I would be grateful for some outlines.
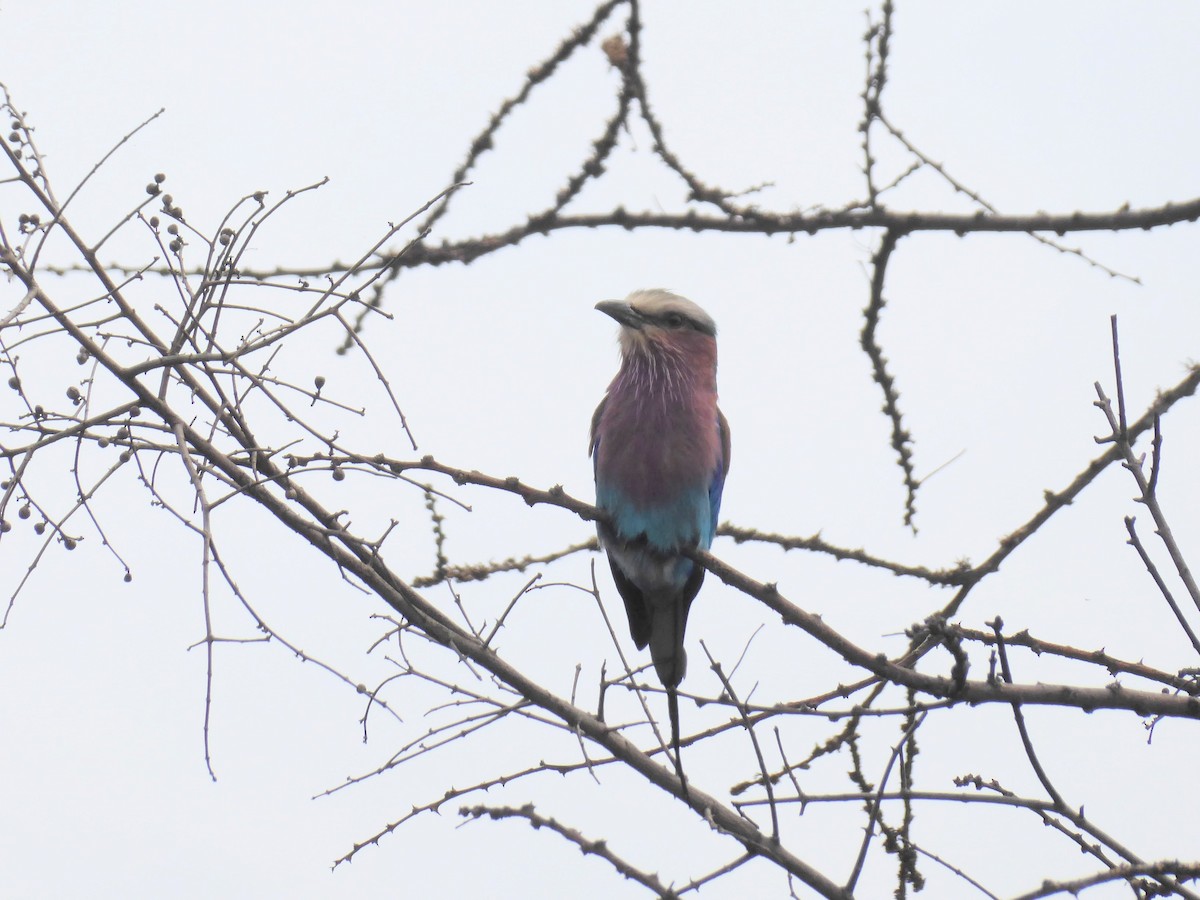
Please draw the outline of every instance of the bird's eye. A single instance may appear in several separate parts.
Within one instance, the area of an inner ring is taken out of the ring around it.
[[[667,314],[664,318],[665,323],[671,328],[678,328],[683,326],[685,322],[684,317],[678,313],[672,312]]]

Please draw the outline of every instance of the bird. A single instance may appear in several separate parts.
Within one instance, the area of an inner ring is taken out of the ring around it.
[[[731,453],[730,428],[718,406],[716,325],[699,305],[668,290],[637,290],[622,301],[604,300],[594,307],[619,323],[620,367],[592,418],[589,451],[593,462],[597,507],[603,514],[597,524],[599,543],[606,553],[617,590],[624,602],[631,636],[639,651],[649,646],[654,669],[667,694],[675,767],[686,799],[687,785],[680,759],[677,689],[687,671],[684,638],[689,610],[707,572],[682,551],[710,548],[716,528]]]

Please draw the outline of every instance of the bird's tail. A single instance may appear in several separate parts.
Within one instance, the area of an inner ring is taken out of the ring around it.
[[[683,646],[686,617],[685,604],[679,596],[672,595],[659,598],[659,602],[651,604],[651,616],[650,651],[657,675],[666,690],[671,731],[671,743],[677,775],[680,779],[683,798],[688,801],[688,785],[682,766],[680,747],[680,732],[677,688],[686,671],[686,653]]]
[[[689,801],[688,783],[682,765],[680,739],[678,696],[676,686],[669,686],[666,690],[668,702],[668,710],[670,722],[672,748],[676,773],[681,783],[682,794],[685,801]]]
[[[678,596],[669,596],[651,603],[651,624],[649,643],[652,660],[657,674],[664,687],[671,688],[677,687],[685,675],[687,662],[684,647],[684,633],[686,621],[686,609]]]

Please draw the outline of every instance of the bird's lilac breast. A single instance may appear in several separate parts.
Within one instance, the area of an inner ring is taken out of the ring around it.
[[[596,429],[596,460],[597,504],[609,513],[618,536],[629,541],[644,536],[649,548],[665,554],[685,546],[710,547],[713,535],[713,514],[710,488],[721,465],[721,445],[714,392],[691,392],[684,398],[657,397],[653,392],[634,393],[618,381],[611,387],[606,405]]]

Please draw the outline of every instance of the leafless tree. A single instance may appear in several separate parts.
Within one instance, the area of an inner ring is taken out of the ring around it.
[[[961,896],[1000,896],[921,834],[921,814],[959,804],[981,824],[997,806],[1015,809],[1041,841],[1073,847],[1089,861],[1086,877],[1063,877],[1052,863],[1026,862],[1027,898],[1079,893],[1095,885],[1123,882],[1135,896],[1199,897],[1200,857],[1180,861],[1134,844],[1123,821],[1095,821],[1043,763],[1029,709],[1052,706],[1063,718],[1116,710],[1126,728],[1200,719],[1200,669],[1121,658],[1064,637],[1015,631],[970,603],[978,588],[1111,468],[1123,467],[1154,528],[1152,542],[1127,518],[1130,541],[1181,633],[1199,657],[1200,593],[1159,500],[1164,420],[1200,387],[1200,368],[1192,367],[1146,409],[1129,409],[1124,401],[1116,320],[1112,327],[1113,373],[1096,373],[1097,449],[980,563],[942,567],[906,563],[810,537],[724,523],[722,537],[780,547],[779,571],[738,572],[715,554],[694,554],[713,576],[773,611],[790,645],[822,644],[841,661],[820,693],[759,699],[738,676],[739,660],[707,657],[721,690],[682,695],[707,710],[704,727],[685,732],[684,751],[698,760],[713,746],[725,762],[716,781],[707,768],[684,794],[664,747],[659,690],[632,659],[563,698],[547,688],[524,660],[498,650],[497,634],[514,626],[511,614],[565,558],[597,550],[593,539],[548,554],[484,563],[448,559],[441,508],[482,492],[509,495],[591,523],[602,513],[558,487],[473,470],[470,462],[399,455],[364,440],[343,438],[344,423],[363,416],[358,399],[329,391],[309,348],[341,346],[388,400],[394,425],[407,431],[402,400],[370,346],[373,317],[389,317],[389,288],[406,270],[472,261],[535,236],[605,227],[805,237],[838,229],[861,229],[875,241],[860,338],[891,429],[890,449],[907,493],[904,522],[914,524],[921,487],[900,396],[879,336],[891,263],[917,233],[1010,233],[1105,267],[1063,241],[1077,232],[1154,230],[1200,218],[1200,198],[1145,209],[1002,215],[909,139],[884,111],[894,6],[888,1],[868,19],[861,123],[864,195],[836,209],[772,211],[708,183],[673,151],[649,100],[637,0],[608,0],[528,75],[520,90],[496,110],[441,194],[384,233],[352,263],[259,271],[246,263],[247,250],[308,186],[271,203],[262,193],[240,198],[216,224],[191,222],[159,174],[106,234],[83,234],[73,225],[72,203],[88,179],[62,197],[47,171],[29,119],[5,92],[7,176],[0,180],[0,265],[9,279],[0,321],[0,367],[4,374],[0,539],[31,532],[40,539],[7,600],[6,620],[38,569],[85,540],[100,539],[123,568],[119,547],[106,538],[104,493],[142,488],[146,500],[195,536],[202,548],[197,594],[205,610],[210,702],[205,706],[205,760],[216,647],[263,639],[283,645],[362,695],[365,722],[423,697],[431,716],[364,781],[454,746],[482,744],[499,731],[529,750],[522,765],[503,757],[484,776],[430,790],[427,800],[354,841],[336,865],[356,858],[417,817],[457,805],[467,819],[519,819],[532,826],[528,841],[565,840],[661,897],[686,896],[745,867],[778,869],[780,894],[857,897],[865,868],[890,857],[898,898],[921,889],[931,868],[952,872]],[[496,233],[437,243],[437,226],[508,119],[576,53],[602,52],[618,75],[615,108],[599,127],[591,153],[564,180],[555,202]],[[379,599],[377,643],[363,652],[387,652],[395,675],[367,686],[310,656],[258,612],[223,554],[222,516],[249,504],[307,543],[351,584]],[[688,877],[635,862],[618,834],[588,834],[525,803],[489,802],[488,789],[504,785],[512,792],[549,774],[602,783],[615,766],[635,774],[642,792],[669,792],[723,838],[726,853],[704,874]],[[927,614],[908,627],[904,651],[888,654],[850,638],[778,588],[782,569],[803,554],[829,557],[928,586]],[[1037,787],[1018,791],[982,771],[962,770],[954,784],[924,784],[917,754],[948,734],[928,727],[989,705],[1011,708],[1011,722]],[[602,172],[622,133],[639,119],[663,168],[686,183],[691,203],[679,212],[573,213],[572,202]],[[388,563],[392,528],[365,534],[329,488],[347,479],[369,481],[390,495],[423,498],[437,561],[432,573],[415,578]],[[844,840],[856,850],[848,872],[808,855],[794,828],[808,808],[828,803],[858,812]],[[916,172],[933,173],[975,204],[973,214],[891,208],[885,200]],[[457,600],[456,587],[514,572],[532,573],[518,593],[497,599],[499,614],[482,618]],[[216,590],[234,596],[260,631],[253,637],[224,637],[210,612]],[[99,258],[117,234],[142,241],[144,260],[126,268]],[[908,166],[884,172],[875,157],[882,142],[906,154]],[[600,585],[575,585],[605,617]],[[818,721],[828,725],[816,746],[804,736]],[[617,623],[609,624],[615,651],[626,646]],[[47,265],[51,250],[71,265]]]

